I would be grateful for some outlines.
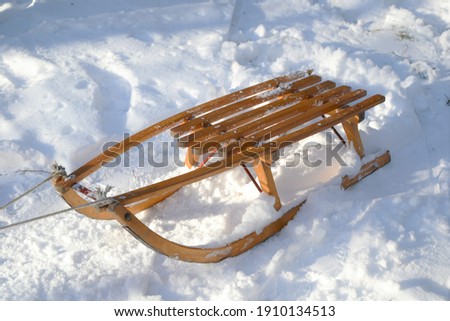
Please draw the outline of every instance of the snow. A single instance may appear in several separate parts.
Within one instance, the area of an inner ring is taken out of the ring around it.
[[[293,0],[228,1],[224,0],[198,1],[17,0],[0,2],[0,201],[2,205],[46,177],[44,173],[23,170],[48,170],[54,159],[71,171],[99,153],[106,142],[117,141],[166,117],[219,96],[286,73],[310,69],[327,79],[387,96],[384,104],[368,111],[361,127],[368,157],[389,148],[392,162],[347,191],[339,189],[340,176],[355,172],[361,163],[352,148],[341,151],[347,168],[335,163],[309,168],[297,157],[305,142],[289,148],[273,170],[285,206],[308,198],[298,215],[280,233],[245,254],[214,264],[191,264],[167,258],[141,245],[115,222],[92,220],[73,212],[0,232],[0,300],[450,300],[450,217],[449,192],[450,148],[450,6],[447,0],[370,1],[366,0],[325,1]],[[141,216],[142,220],[161,235],[187,245],[219,245],[261,228],[277,215],[270,196],[258,194],[241,169],[237,169],[185,188]],[[105,168],[86,180],[87,187],[113,185],[117,194],[187,171],[173,161],[175,151],[163,142],[172,141],[167,134],[154,138],[154,163],[165,163],[160,151],[169,150],[167,165],[139,167],[139,160],[132,158],[128,167]],[[0,212],[1,226],[67,207],[51,187],[47,186]],[[309,160],[322,158],[324,150],[310,148]],[[309,142],[326,144],[325,133],[310,138]],[[143,156],[134,150],[134,157]]]

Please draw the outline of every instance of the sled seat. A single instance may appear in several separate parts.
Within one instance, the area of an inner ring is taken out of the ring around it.
[[[366,155],[358,128],[359,122],[363,120],[366,110],[384,102],[384,97],[378,94],[362,100],[368,93],[363,89],[352,90],[348,85],[337,86],[336,83],[328,80],[322,82],[322,78],[309,72],[281,78],[272,87],[262,87],[246,92],[238,92],[239,95],[222,102],[206,113],[195,116],[170,130],[180,147],[187,148],[185,163],[187,167],[203,166],[211,156],[219,154],[227,158],[232,158],[239,154],[250,155],[262,147],[268,150],[255,163],[255,170],[260,182],[262,190],[276,197],[276,208],[281,207],[273,178],[270,170],[271,154],[288,145],[330,128],[337,132],[333,125],[341,123],[348,140],[362,159]],[[343,178],[342,188],[348,188],[360,179]],[[389,161],[387,153],[380,161]]]

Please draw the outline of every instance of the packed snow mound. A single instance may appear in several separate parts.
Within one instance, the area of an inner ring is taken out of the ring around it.
[[[307,198],[299,214],[279,234],[239,257],[208,265],[183,263],[157,254],[137,242],[115,222],[91,220],[73,212],[0,232],[0,300],[434,300],[450,299],[449,253],[450,243],[449,171],[450,167],[450,8],[447,0],[377,2],[365,0],[327,1],[288,0],[140,1],[77,0],[67,1],[20,0],[0,2],[0,206],[46,177],[46,171],[54,159],[72,171],[100,152],[107,142],[117,141],[164,118],[227,93],[293,71],[312,69],[327,79],[387,96],[384,104],[369,111],[361,124],[362,136],[369,156],[383,149],[391,150],[392,162],[351,189],[342,192],[338,177],[357,171],[361,163],[351,147],[340,152],[347,166],[334,164],[308,168],[299,156],[305,143],[327,143],[325,132],[285,150],[286,154],[273,169],[284,205]],[[276,215],[271,197],[258,194],[239,167],[222,175],[188,186],[144,214],[141,219],[158,233],[185,245],[223,244],[262,227]],[[142,165],[139,150],[131,151],[129,165],[103,169],[88,179],[85,185],[113,185],[117,194],[187,171],[178,165],[184,153],[173,149],[168,134],[149,141]],[[0,212],[1,226],[67,207],[49,185]],[[312,149],[311,160],[323,157],[320,150]]]

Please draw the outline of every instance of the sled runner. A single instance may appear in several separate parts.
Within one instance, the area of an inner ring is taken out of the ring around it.
[[[308,137],[331,128],[336,132],[334,126],[341,124],[349,141],[362,159],[364,155],[364,148],[357,125],[362,119],[365,111],[384,102],[384,96],[376,95],[363,99],[367,92],[361,89],[353,90],[347,86],[337,86],[333,81],[322,81],[321,77],[305,72],[276,78],[232,93],[184,111],[149,127],[108,149],[69,175],[60,169],[53,179],[54,188],[72,208],[93,219],[115,219],[136,238],[154,250],[167,256],[190,262],[216,262],[231,256],[236,256],[252,248],[281,230],[296,214],[303,203],[287,209],[282,206],[271,169],[272,155],[283,148]],[[250,173],[247,167],[249,163],[253,164],[259,183],[252,179],[259,190],[273,196],[275,209],[285,212],[261,231],[252,233],[231,243],[215,248],[190,247],[175,243],[160,236],[142,223],[137,214],[162,201],[184,186],[217,175],[237,166],[244,166],[245,172]],[[170,131],[181,148],[186,148],[186,166],[192,169],[184,174],[112,197],[107,197],[105,192],[97,193],[81,185],[81,181],[137,144],[144,142],[165,131]],[[363,165],[358,175],[342,178],[342,188],[348,188],[390,161],[390,155],[388,151]],[[219,160],[212,161],[212,156],[220,155]],[[95,206],[90,205],[88,198],[94,201]]]

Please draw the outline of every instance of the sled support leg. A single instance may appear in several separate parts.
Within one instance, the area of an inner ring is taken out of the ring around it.
[[[255,171],[258,177],[259,182],[262,190],[268,194],[274,196],[275,200],[274,208],[278,211],[281,207],[281,202],[279,196],[270,166],[271,162],[271,155],[267,156],[263,156],[260,158],[255,160],[254,165]]]
[[[360,134],[358,129],[359,117],[360,116],[356,115],[344,121],[342,124],[348,140],[351,141],[356,151],[360,157],[360,158],[364,158],[365,153],[363,145]]]
[[[189,168],[189,169],[196,165],[199,162],[200,156],[195,154],[192,147],[187,148],[187,149],[185,161],[185,166]]]

